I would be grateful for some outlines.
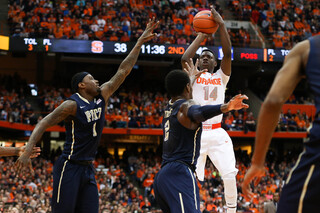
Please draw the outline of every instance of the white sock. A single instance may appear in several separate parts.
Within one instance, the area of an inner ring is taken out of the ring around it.
[[[233,172],[228,174],[222,177],[224,182],[224,191],[226,203],[227,208],[228,206],[227,213],[236,213],[237,201],[237,195],[236,178]]]

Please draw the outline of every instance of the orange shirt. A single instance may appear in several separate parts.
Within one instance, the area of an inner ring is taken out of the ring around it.
[[[153,178],[146,178],[143,182],[143,187],[150,187],[153,183],[154,182]]]
[[[116,36],[110,36],[109,40],[112,41],[118,41],[118,37]]]

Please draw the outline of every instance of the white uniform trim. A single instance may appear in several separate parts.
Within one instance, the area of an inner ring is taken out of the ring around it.
[[[184,207],[182,195],[179,191],[179,195],[181,208],[182,213],[186,212],[184,211]]]
[[[195,202],[195,208],[198,209],[197,204],[196,189],[195,181],[193,173],[189,167],[188,169],[189,171],[192,179],[193,185],[194,198]]]
[[[61,184],[65,168],[68,161],[67,159],[64,163],[64,164],[61,174],[59,182],[58,190],[57,199],[57,203],[59,203],[60,198]]]
[[[196,151],[196,141],[197,135],[200,129],[200,126],[195,133],[194,138],[194,148],[192,160],[191,164],[194,164],[194,160]]]
[[[90,104],[90,102],[79,94],[80,93],[76,93],[79,97],[81,99],[85,102],[89,104]]]
[[[298,213],[302,213],[303,207],[303,202],[305,195],[307,191],[308,184],[310,180],[314,170],[315,167],[314,163],[310,168],[309,172],[304,184],[300,198],[299,202]]]
[[[288,184],[291,178],[293,172],[297,167],[300,162],[302,155],[306,152],[305,148],[301,154],[300,152],[300,154],[297,161],[295,165],[291,170],[286,181],[286,184]]]
[[[74,130],[74,122],[72,119],[72,142],[70,155],[68,157],[69,161],[70,160],[73,153],[73,149],[75,141]]]

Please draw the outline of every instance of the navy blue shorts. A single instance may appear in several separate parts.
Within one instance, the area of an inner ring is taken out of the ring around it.
[[[189,213],[200,212],[200,208],[199,191],[194,173],[192,171],[188,166],[182,163],[176,162],[170,162],[163,167],[157,174],[154,181],[154,188],[155,196],[156,200],[163,212],[168,213],[178,213],[180,212],[185,213]]]
[[[96,182],[95,177],[95,172],[94,168],[92,164],[88,165],[81,165],[72,163],[61,156],[55,163],[53,173],[53,186],[52,209],[52,213],[98,213],[99,206],[98,191]]]
[[[285,185],[282,190],[278,207],[277,212],[280,213],[311,213],[320,212],[320,182],[319,184],[320,176],[320,143],[317,144],[313,143],[307,144],[305,145],[305,149],[300,155],[295,166],[290,172]]]

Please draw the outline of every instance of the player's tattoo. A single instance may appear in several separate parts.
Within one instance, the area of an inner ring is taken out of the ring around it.
[[[77,105],[75,101],[68,100],[64,102],[51,113],[39,122],[36,126],[29,140],[28,145],[30,142],[30,146],[29,144],[26,149],[31,152],[31,147],[33,147],[41,138],[46,129],[59,123],[64,120],[70,116],[75,116],[76,114],[77,109]]]

